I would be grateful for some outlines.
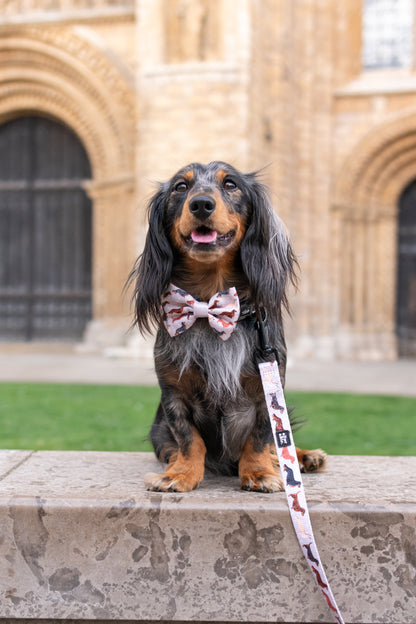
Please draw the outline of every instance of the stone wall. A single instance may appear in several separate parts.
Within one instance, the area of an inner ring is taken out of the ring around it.
[[[143,480],[146,471],[163,471],[151,453],[100,453],[5,451],[0,452],[0,558],[0,623],[54,621],[143,622],[147,621],[325,623],[334,621],[301,552],[291,523],[285,493],[268,494],[241,492],[238,477],[206,478],[198,490],[185,494],[146,492]],[[346,622],[398,624],[416,624],[416,503],[415,458],[351,457],[330,457],[327,472],[304,475],[305,490],[318,549],[333,591]]]
[[[88,187],[94,202],[94,328],[119,325],[121,337],[128,325],[128,302],[119,296],[133,258],[141,251],[146,230],[145,207],[158,181],[167,179],[184,164],[193,161],[225,160],[244,170],[260,170],[262,179],[270,188],[274,205],[289,229],[301,266],[300,291],[291,297],[294,317],[286,322],[293,357],[396,358],[395,316],[397,252],[396,248],[397,200],[405,185],[416,176],[413,166],[413,144],[416,80],[411,70],[361,72],[361,0],[340,3],[335,0],[165,0],[55,0],[7,0],[0,21],[0,52],[4,60],[0,70],[0,121],[29,110],[55,116],[69,125],[83,141],[92,162],[94,176]]]

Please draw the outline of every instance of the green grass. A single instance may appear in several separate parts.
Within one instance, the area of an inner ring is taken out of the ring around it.
[[[149,430],[160,395],[159,388],[149,387],[55,384],[0,383],[0,448],[44,450],[87,450],[124,451],[151,450],[151,444],[147,439]]]
[[[148,451],[152,448],[147,438],[160,396],[159,389],[153,387],[51,384],[2,383],[0,387],[0,448],[51,450]],[[340,394],[288,392],[287,403],[296,407],[296,417],[307,420],[300,430],[295,433],[296,445],[306,448],[321,447],[331,454],[405,455],[416,455],[416,399],[411,398]]]
[[[306,422],[295,434],[296,445],[305,448],[324,448],[329,454],[352,455],[416,455],[416,398],[322,393],[298,393],[288,393],[287,403],[296,407],[295,414],[299,419],[305,418]]]

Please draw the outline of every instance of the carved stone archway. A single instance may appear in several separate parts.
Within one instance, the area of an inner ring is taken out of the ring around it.
[[[123,70],[103,51],[83,38],[69,27],[11,27],[0,34],[0,123],[17,116],[35,113],[51,117],[64,122],[76,133],[84,145],[91,163],[93,179],[85,186],[93,202],[93,319],[119,319],[123,314],[121,291],[135,253],[135,244],[132,220],[134,202],[135,98],[133,77]]]
[[[334,254],[339,260],[339,308],[340,330],[338,336],[338,352],[341,357],[352,357],[364,359],[393,359],[397,356],[396,333],[397,232],[398,201],[402,191],[410,181],[416,178],[416,111],[396,116],[386,123],[372,130],[355,148],[341,168],[338,177],[334,210],[336,236]]]

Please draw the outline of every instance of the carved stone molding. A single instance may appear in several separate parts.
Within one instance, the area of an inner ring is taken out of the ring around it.
[[[95,177],[104,178],[119,172],[125,172],[133,169],[135,142],[135,97],[132,78],[126,79],[104,53],[73,33],[71,28],[33,28],[17,29],[13,28],[0,37],[0,79],[1,107],[3,118],[32,108],[56,116],[69,124],[85,143],[91,159]]]
[[[112,178],[99,182],[95,182],[94,180],[85,182],[84,187],[91,199],[98,200],[104,198],[109,198],[120,197],[120,194],[133,193],[135,189],[135,177],[132,175],[126,175],[118,178]]]
[[[340,216],[344,222],[371,223],[382,220],[396,220],[398,212],[398,207],[396,203],[387,204],[377,203],[379,204],[366,203],[368,204],[352,203],[348,204],[344,202],[339,202],[335,201],[332,206],[332,211]]]
[[[134,0],[2,0],[2,11],[4,15],[13,14],[18,14],[30,12],[38,12],[64,11],[69,8],[80,9],[98,9],[113,6],[130,8],[134,8]]]
[[[386,205],[396,201],[404,187],[414,176],[415,170],[408,167],[409,163],[413,163],[416,150],[416,109],[410,112],[395,114],[386,122],[374,128],[357,144],[339,170],[335,190],[338,204],[365,203]],[[406,169],[409,179],[401,174]]]
[[[60,22],[69,20],[110,19],[125,18],[129,16],[134,16],[135,0],[0,0],[0,26],[14,24],[27,24],[45,22]]]

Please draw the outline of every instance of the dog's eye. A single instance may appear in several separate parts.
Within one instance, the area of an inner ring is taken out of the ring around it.
[[[231,179],[229,178],[225,178],[223,182],[223,185],[224,189],[229,190],[233,190],[237,188],[237,186],[235,182]]]
[[[188,190],[188,186],[187,182],[186,182],[182,180],[182,181],[177,182],[175,186],[174,185],[174,190],[182,193],[187,191]]]

